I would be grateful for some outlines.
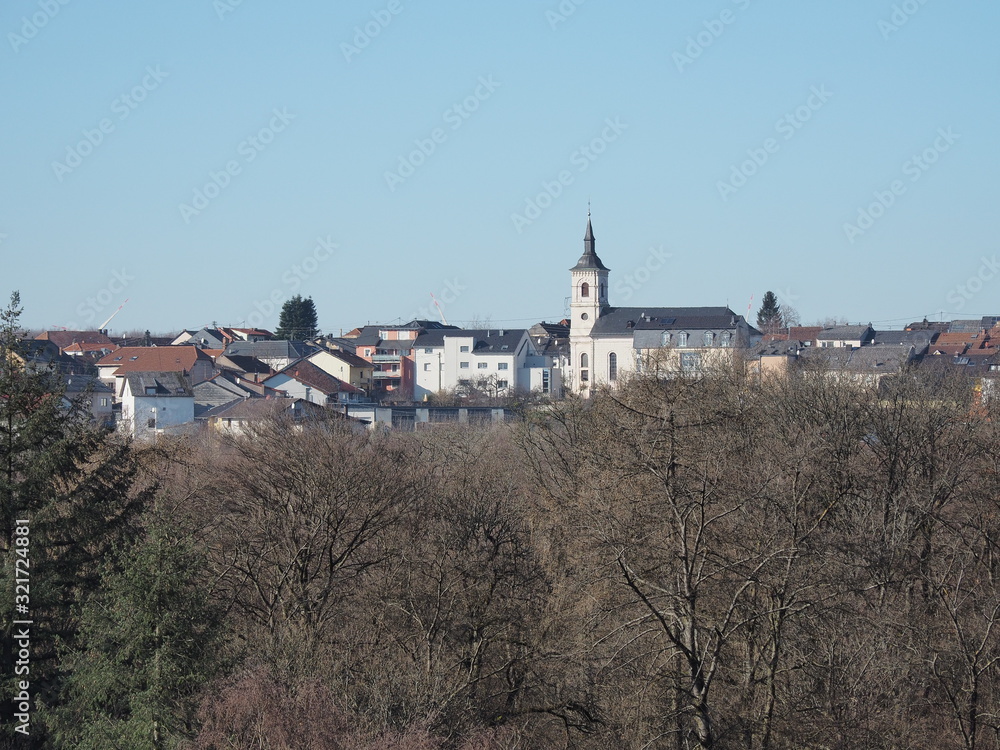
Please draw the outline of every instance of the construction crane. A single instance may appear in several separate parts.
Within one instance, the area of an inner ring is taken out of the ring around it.
[[[447,321],[445,317],[444,312],[440,304],[432,292],[430,295],[434,305],[437,309],[442,321],[443,325],[448,325]]]
[[[130,300],[127,298],[109,317],[106,321],[98,327],[98,330],[102,332],[106,331],[107,326],[110,322],[127,303]]]

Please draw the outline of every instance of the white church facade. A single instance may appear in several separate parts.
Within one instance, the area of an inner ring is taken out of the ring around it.
[[[597,386],[615,384],[625,375],[655,366],[662,371],[701,371],[759,342],[762,334],[727,307],[612,307],[608,296],[610,271],[598,256],[591,222],[588,215],[583,254],[571,270],[570,327],[570,362],[566,382],[573,391],[587,396]]]

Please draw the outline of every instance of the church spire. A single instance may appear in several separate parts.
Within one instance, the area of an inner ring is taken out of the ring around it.
[[[590,209],[588,204],[588,218],[586,231],[584,241],[584,252],[575,267],[569,270],[594,269],[608,271],[596,253],[596,243],[592,227],[590,215]]]

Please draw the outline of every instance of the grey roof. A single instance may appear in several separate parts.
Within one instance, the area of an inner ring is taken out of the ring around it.
[[[605,266],[596,253],[596,243],[590,218],[588,214],[587,227],[584,240],[584,251],[577,263],[571,270],[586,270],[593,269],[607,271],[611,270]]]
[[[923,330],[907,331],[876,331],[867,343],[872,343],[876,345],[897,346],[905,346],[912,345],[916,347],[918,351],[925,348],[937,338],[939,332],[932,330]]]
[[[529,330],[529,335],[535,338],[545,336],[556,338],[568,338],[570,334],[570,329],[569,325],[561,323],[549,323],[544,321],[535,324]]]
[[[195,385],[192,389],[195,400],[195,415],[197,416],[213,407],[236,400],[241,400],[248,397],[258,397],[257,393],[232,382],[221,374]]]
[[[245,341],[234,341],[226,347],[224,354],[230,356],[234,355],[255,357],[259,359],[267,359],[284,358],[297,359],[317,350],[316,346],[300,341],[273,340],[255,342]]]
[[[233,369],[242,373],[247,373],[270,374],[272,371],[268,365],[255,357],[247,355],[232,354],[230,355],[223,354],[216,358],[215,363],[218,368]]]
[[[64,378],[65,388],[67,394],[72,394],[81,393],[88,390],[95,392],[106,393],[113,393],[114,389],[93,376],[87,375],[69,375]]]
[[[983,319],[976,319],[974,320],[954,320],[949,324],[948,333],[978,333],[983,327]]]
[[[139,397],[150,395],[157,397],[193,397],[193,392],[181,372],[162,372],[134,371],[123,374],[122,392],[124,392],[125,384],[127,383],[133,396]],[[147,394],[147,389],[155,389],[155,394]]]
[[[526,329],[453,329],[429,331],[422,334],[412,343],[413,349],[439,347],[444,346],[444,338],[474,338],[473,352],[477,354],[504,353],[514,353],[516,347],[526,333]]]
[[[596,337],[629,335],[634,329],[645,330],[735,330],[743,318],[726,307],[626,307],[616,308],[612,307],[607,309],[594,324],[591,335]]]
[[[825,364],[831,369],[855,372],[899,372],[914,356],[913,346],[868,346],[855,349],[847,347],[811,348],[801,351],[802,360]]]
[[[817,340],[839,340],[843,341],[852,340],[857,340],[861,341],[872,329],[870,324],[868,325],[837,326],[824,329],[816,335]]]

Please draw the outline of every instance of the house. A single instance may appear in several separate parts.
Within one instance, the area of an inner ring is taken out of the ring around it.
[[[913,346],[917,357],[927,352],[928,348],[940,335],[937,331],[926,329],[924,330],[882,331],[875,331],[868,345],[881,346]]]
[[[366,400],[364,391],[336,378],[306,359],[300,359],[263,381],[263,385],[285,393],[290,397],[303,399],[322,406]]]
[[[800,352],[799,363],[802,368],[807,370],[812,369],[840,380],[849,380],[866,385],[876,386],[887,376],[899,376],[917,357],[914,346],[910,344],[901,346],[867,346],[856,348],[845,346],[810,348]]]
[[[55,345],[61,352],[73,344],[98,344],[114,346],[114,342],[108,337],[106,331],[85,331],[54,330],[41,332],[35,339],[42,341],[48,341]]]
[[[567,380],[574,391],[587,396],[597,384],[614,385],[623,374],[654,368],[659,372],[698,371],[718,363],[732,361],[733,352],[746,349],[759,341],[762,334],[727,307],[611,307],[609,297],[609,271],[596,252],[596,241],[588,215],[583,254],[571,269],[570,324],[570,362]]]
[[[275,373],[268,364],[254,357],[243,355],[228,355],[221,353],[214,358],[216,368],[221,371],[235,373],[252,380],[259,381]]]
[[[532,366],[539,371],[536,378],[540,388],[546,362],[541,359],[528,360],[539,356],[526,329],[494,329],[466,330],[451,328],[423,332],[414,342],[416,373],[414,399],[421,400],[441,391],[478,391],[494,397],[504,397],[519,391],[530,390],[532,383]]]
[[[22,339],[11,353],[16,360],[26,369],[36,371],[49,370],[66,375],[71,374],[84,375],[92,372],[92,366],[87,362],[73,357],[62,352],[54,342],[46,340],[32,339]]]
[[[236,328],[217,326],[200,328],[188,336],[182,335],[174,339],[174,343],[180,344],[184,343],[197,345],[209,349],[224,349],[230,344],[236,342],[247,342],[254,343],[271,339],[274,334],[265,330],[253,328]]]
[[[374,379],[374,367],[373,363],[350,352],[340,350],[324,348],[307,356],[307,360],[334,377],[368,393],[372,390]]]
[[[839,347],[858,348],[870,342],[875,333],[870,323],[865,325],[836,326],[822,329],[816,336],[816,345],[821,348],[835,348]]]
[[[194,400],[193,393],[183,373],[178,371],[151,372],[129,371],[122,374],[118,397],[121,402],[121,417],[118,428],[135,439],[147,439],[166,433],[177,433],[194,423]]]
[[[227,345],[224,352],[225,356],[230,357],[234,355],[253,357],[265,363],[274,371],[280,371],[291,363],[317,350],[318,346],[300,341],[272,340],[263,341],[235,341]]]
[[[109,386],[93,376],[87,375],[69,375],[64,377],[64,404],[68,407],[74,402],[80,402],[96,423],[109,428],[114,428],[114,390]]]
[[[97,361],[98,375],[103,382],[113,383],[117,393],[121,391],[121,381],[124,375],[130,372],[177,372],[184,376],[190,384],[196,384],[215,375],[217,371],[211,358],[197,346],[189,345],[180,345],[167,347],[121,347]]]
[[[422,333],[446,330],[456,330],[456,327],[434,321],[414,320],[402,325],[367,325],[349,332],[346,337],[354,342],[354,354],[374,364],[372,395],[378,398],[390,397],[407,400],[415,397],[415,371],[414,342]]]
[[[271,398],[241,399],[222,404],[202,414],[198,419],[208,425],[212,430],[237,434],[246,432],[249,425],[267,420],[288,419],[297,424],[313,419],[319,419],[327,416],[327,412],[323,407],[302,399],[283,397]]]
[[[238,399],[255,399],[269,397],[279,397],[285,395],[280,392],[245,379],[238,374],[224,371],[210,379],[199,383],[192,387],[194,398],[194,411],[196,419],[211,409]]]

